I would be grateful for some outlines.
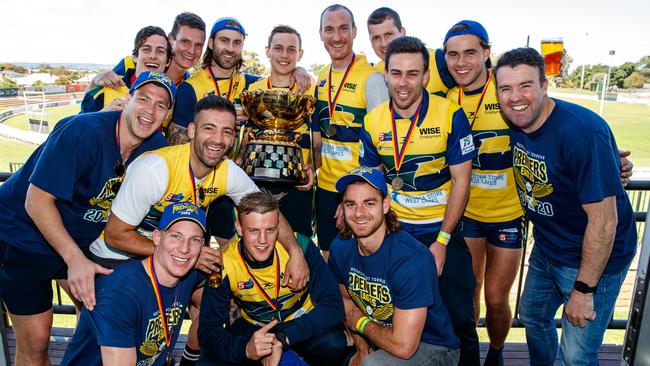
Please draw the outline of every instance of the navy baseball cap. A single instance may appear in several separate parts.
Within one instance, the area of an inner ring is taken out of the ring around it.
[[[485,28],[478,22],[470,20],[462,20],[452,26],[445,36],[444,40],[443,45],[447,43],[447,42],[451,37],[463,35],[474,35],[485,42],[485,43],[489,43],[489,39],[488,34]],[[457,30],[452,32],[452,28],[453,29],[461,25],[465,25],[464,29]]]
[[[379,170],[363,166],[355,168],[345,175],[338,179],[335,186],[338,192],[343,193],[349,184],[356,181],[363,180],[375,188],[381,191],[384,195],[388,195],[388,190],[384,174]]]
[[[210,34],[210,38],[214,37],[217,32],[223,30],[233,30],[241,33],[245,38],[247,35],[243,26],[236,18],[230,17],[224,17],[219,19],[215,22],[213,26]],[[236,23],[236,25],[228,24],[229,23]]]
[[[172,81],[164,72],[156,71],[145,71],[139,74],[139,75],[129,89],[129,93],[132,94],[139,88],[148,83],[154,83],[164,88],[169,95],[170,99],[170,105],[174,103],[176,91],[176,86]]]
[[[166,206],[159,223],[159,230],[167,230],[176,222],[185,220],[192,221],[199,225],[204,234],[206,231],[206,215],[205,211],[189,202],[179,202]]]

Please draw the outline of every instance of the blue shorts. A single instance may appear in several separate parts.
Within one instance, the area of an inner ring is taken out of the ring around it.
[[[0,241],[0,286],[2,299],[10,313],[17,315],[33,315],[42,313],[52,308],[53,297],[52,279],[67,279],[67,266],[60,256],[52,256],[24,250],[6,242]],[[90,257],[89,247],[81,248],[86,257]]]
[[[520,249],[522,245],[523,232],[525,219],[521,217],[507,222],[491,223],[482,222],[463,216],[460,223],[460,230],[463,237],[474,238],[486,238],[487,242],[497,247],[509,249]]]

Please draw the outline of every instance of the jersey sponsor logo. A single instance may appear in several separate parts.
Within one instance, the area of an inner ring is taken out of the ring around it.
[[[429,138],[433,136],[438,136],[441,134],[440,129],[440,127],[427,127],[425,128],[419,128],[419,133],[420,131],[421,138]]]
[[[210,195],[216,195],[219,193],[219,189],[216,187],[206,187],[204,188],[205,194]]]
[[[326,79],[323,79],[319,81],[317,87],[324,87],[327,81]]]
[[[326,142],[322,142],[322,147],[321,152],[322,156],[336,160],[347,161],[352,160],[352,150],[350,146],[341,145],[333,144]]]
[[[517,238],[517,235],[515,234],[499,234],[499,240],[502,242],[506,243],[510,243],[514,242]]]
[[[487,112],[500,112],[500,104],[498,103],[485,103],[484,106],[484,110]]]
[[[346,82],[344,85],[344,90],[352,92],[355,92],[356,90],[357,84],[355,83],[350,82]]]
[[[513,150],[513,161],[514,175],[521,203],[526,209],[543,216],[554,216],[554,209],[551,203],[542,201],[541,199],[552,194],[554,190],[552,184],[548,183],[548,179],[546,163],[540,155],[529,153],[516,145]]]
[[[495,174],[484,174],[472,172],[471,186],[479,187],[486,189],[505,189],[507,185],[507,173]]]
[[[464,137],[459,140],[462,155],[465,155],[474,151],[475,150],[472,136],[471,134]]]
[[[367,276],[361,272],[353,268],[348,275],[348,293],[355,304],[367,315],[382,322],[388,320],[392,317],[394,310],[392,302],[392,297],[390,288],[386,285],[384,279],[376,278]]]
[[[380,132],[378,137],[379,141],[392,141],[392,131],[387,131],[389,132]]]
[[[181,202],[186,201],[182,193],[171,193],[165,197],[164,200],[168,202]]]
[[[252,279],[249,278],[247,281],[239,281],[237,285],[239,290],[241,290],[252,289],[254,286]]]
[[[418,195],[409,196],[407,195],[401,194],[397,191],[391,190],[391,199],[396,203],[404,207],[409,208],[419,208],[430,207],[440,205],[446,205],[446,192],[443,190],[437,190]]]
[[[216,95],[216,92],[217,91],[213,90],[212,91],[204,93],[203,97],[205,98],[206,97],[212,95],[212,96]]]

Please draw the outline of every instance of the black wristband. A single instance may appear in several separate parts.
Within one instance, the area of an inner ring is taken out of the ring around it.
[[[590,287],[589,285],[581,281],[577,280],[576,280],[574,284],[574,289],[579,292],[585,294],[595,293],[597,288],[597,286]]]
[[[285,332],[286,331],[280,330],[275,333],[276,338],[282,345],[283,350],[287,350],[289,347],[287,339],[287,336]]]

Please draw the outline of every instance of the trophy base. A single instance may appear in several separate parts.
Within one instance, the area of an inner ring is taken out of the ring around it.
[[[282,185],[300,185],[305,183],[304,165],[300,146],[296,143],[261,140],[253,140],[247,147],[242,168],[250,176],[253,181],[259,182],[272,183]]]

